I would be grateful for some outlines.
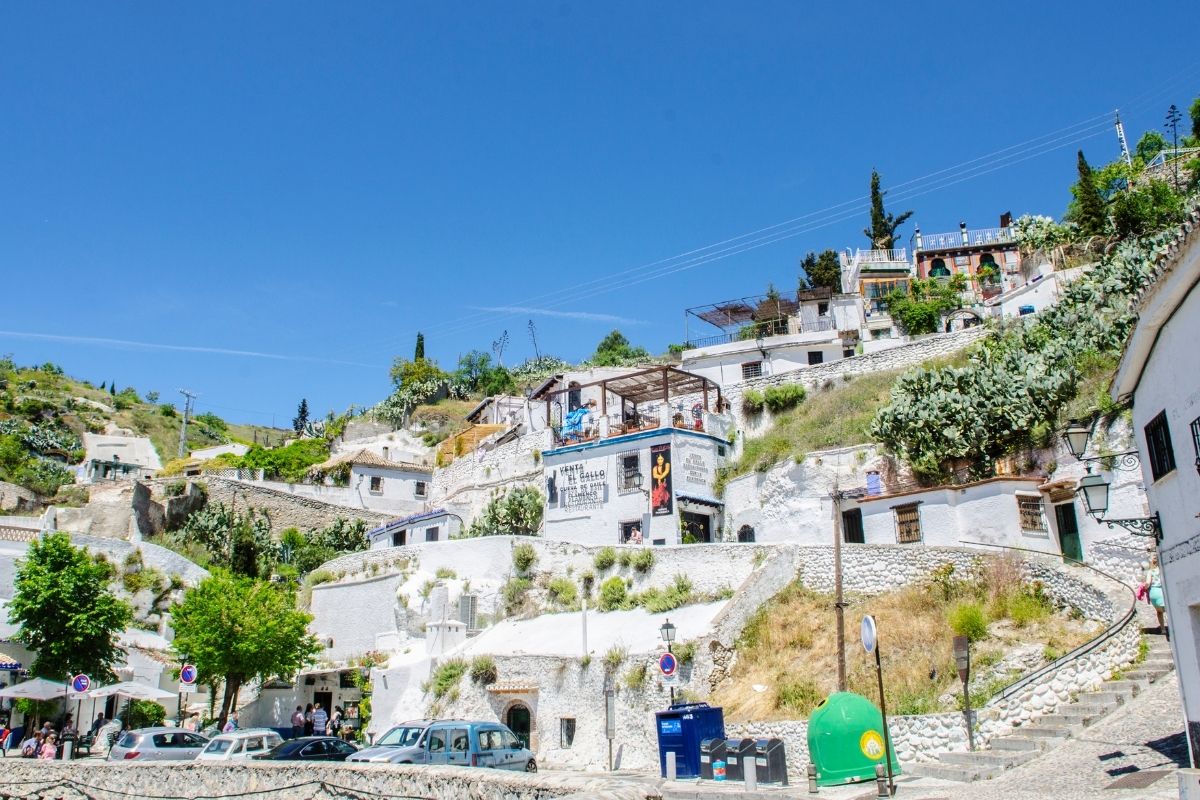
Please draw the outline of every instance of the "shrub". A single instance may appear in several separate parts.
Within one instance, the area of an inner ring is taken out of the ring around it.
[[[526,541],[514,547],[512,553],[512,563],[519,574],[526,574],[537,560],[537,553],[533,546]]]
[[[434,580],[425,580],[418,591],[419,596],[424,600],[428,600],[431,595],[433,589],[435,588],[436,584]]]
[[[632,558],[632,565],[635,570],[640,573],[647,573],[652,567],[655,560],[654,552],[650,548],[645,548],[635,552]]]
[[[568,578],[563,577],[559,577],[551,580],[548,586],[548,590],[553,600],[559,604],[565,606],[571,606],[578,600],[578,592],[575,583]]]
[[[801,384],[784,384],[782,385],[768,387],[765,391],[763,397],[766,406],[772,413],[778,413],[799,405],[806,397],[806,391]]]
[[[318,569],[309,573],[307,578],[309,585],[314,586],[335,581],[337,577],[330,570],[322,569]]]
[[[618,644],[612,646],[605,654],[603,658],[605,668],[613,672],[617,669],[627,656],[627,649]]]
[[[786,677],[780,680],[776,687],[776,693],[775,704],[777,708],[783,708],[802,715],[806,715],[818,706],[825,698],[822,692],[813,681],[806,679],[797,679]]]
[[[459,682],[468,669],[466,662],[460,659],[452,659],[437,666],[431,674],[429,679],[422,687],[424,691],[432,693],[435,698],[441,699],[451,694],[452,690],[456,690]]]
[[[618,563],[623,568],[627,568],[631,565],[633,557],[632,552],[624,548],[618,555]]]
[[[600,589],[599,608],[603,611],[610,611],[621,607],[627,599],[627,590],[624,580],[617,576],[613,576],[603,582]]]
[[[486,655],[481,655],[472,659],[470,666],[470,676],[472,681],[477,684],[486,686],[495,683],[498,678],[498,671],[493,657]]]
[[[742,400],[743,410],[748,413],[755,413],[759,412],[763,409],[765,402],[765,398],[764,393],[754,389],[748,389],[743,393]]]
[[[129,725],[130,729],[161,726],[166,716],[166,709],[161,705],[153,701],[133,700],[127,704],[121,718]]]
[[[623,678],[623,682],[626,688],[633,690],[640,689],[645,684],[648,670],[647,665],[644,661],[633,665],[627,670]]]
[[[502,588],[501,592],[504,600],[506,608],[510,614],[523,603],[526,594],[533,584],[528,578],[518,577],[514,577],[507,581]]]
[[[581,574],[580,579],[580,583],[585,594],[590,595],[595,582],[595,574],[589,570]]]
[[[186,481],[174,481],[164,486],[164,495],[169,498],[183,495],[186,489]]]
[[[967,636],[970,641],[975,642],[986,638],[988,622],[983,609],[979,603],[973,602],[959,602],[948,611],[948,622],[953,631],[958,635]]]
[[[680,665],[687,665],[694,661],[697,650],[697,646],[695,642],[690,642],[686,643],[681,643],[674,646],[672,651]]]
[[[1049,603],[1043,596],[1027,591],[1016,593],[1008,602],[1008,615],[1015,625],[1020,628],[1049,617],[1052,610]]]
[[[456,572],[452,569],[445,567],[437,569],[435,573],[436,578],[441,579],[453,579],[457,577]]]
[[[537,535],[542,525],[545,498],[538,488],[531,486],[526,486],[513,489],[505,495],[493,497],[480,515],[473,520],[465,535],[471,537],[498,535]]]
[[[616,552],[614,548],[610,547],[604,547],[595,554],[594,561],[594,565],[597,571],[604,572],[613,566],[616,562]]]

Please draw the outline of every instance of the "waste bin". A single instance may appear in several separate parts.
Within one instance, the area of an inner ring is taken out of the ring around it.
[[[847,692],[837,692],[829,696],[810,716],[808,730],[808,743],[811,762],[816,766],[818,787],[874,780],[876,766],[884,763],[885,747],[881,712],[865,696]],[[891,747],[892,774],[900,774],[900,766],[893,746]]]
[[[699,763],[701,779],[714,780],[713,765],[720,761],[723,767],[726,757],[726,747],[724,738],[706,738],[701,741]]]
[[[666,778],[666,754],[673,751],[676,755],[676,777],[681,778],[700,778],[700,747],[703,739],[716,738],[724,739],[723,708],[710,706],[706,703],[677,703],[664,711],[656,712],[656,726],[659,749],[661,775]]]
[[[726,740],[726,772],[728,781],[743,782],[746,768],[754,769],[756,750],[755,740],[748,738]]]
[[[756,739],[755,763],[757,784],[776,783],[787,785],[786,759],[783,740],[777,738]]]

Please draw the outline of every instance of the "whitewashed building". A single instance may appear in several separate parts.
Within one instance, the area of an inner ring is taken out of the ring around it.
[[[146,437],[107,435],[84,433],[82,438],[85,449],[84,463],[77,468],[80,483],[92,483],[115,480],[136,480],[149,478],[162,468],[162,463],[152,441]]]
[[[1192,209],[1189,234],[1183,237],[1179,251],[1164,263],[1158,277],[1140,303],[1138,324],[1133,332],[1112,387],[1114,399],[1132,398],[1133,421],[1151,515],[1157,515],[1162,537],[1159,552],[1171,640],[1178,671],[1193,767],[1200,762],[1200,509],[1200,347],[1200,292],[1200,239],[1196,232],[1200,211]]]
[[[436,509],[391,520],[367,532],[370,549],[378,549],[424,542],[446,541],[459,535],[463,527],[463,521],[461,517],[444,509]]]

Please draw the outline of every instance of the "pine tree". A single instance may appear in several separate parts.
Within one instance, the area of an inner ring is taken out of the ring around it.
[[[306,398],[303,398],[300,402],[297,415],[293,420],[293,429],[298,433],[302,433],[305,429],[309,420],[309,411]]]
[[[425,343],[423,333],[419,332],[417,334],[414,355],[414,361],[419,361],[425,358]]]
[[[111,396],[115,396],[116,394],[115,386],[115,382],[111,382],[109,385],[109,391]]]
[[[885,212],[883,200],[886,193],[880,189],[880,177],[877,171],[873,169],[871,179],[870,189],[871,201],[871,219],[870,228],[863,231],[871,243],[873,249],[889,250],[893,248],[896,237],[896,230],[913,215],[912,211],[905,211],[897,217]]]
[[[1088,235],[1098,235],[1103,233],[1106,227],[1105,203],[1096,185],[1093,172],[1082,151],[1079,149],[1077,162],[1078,174],[1078,181],[1073,190],[1075,194],[1075,204],[1071,216],[1082,232]]]

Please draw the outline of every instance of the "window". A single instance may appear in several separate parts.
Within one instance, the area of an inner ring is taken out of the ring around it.
[[[494,729],[483,729],[478,731],[479,747],[480,751],[497,751],[502,749],[502,736],[501,731]]]
[[[640,469],[640,456],[637,451],[618,454],[618,461],[620,469],[620,492],[627,492],[640,490],[642,483],[642,477]]]
[[[829,303],[823,302],[818,304],[818,316],[828,316],[829,312]]]
[[[717,445],[717,455],[720,457],[726,457],[726,445]],[[1198,454],[1200,454],[1200,450],[1198,450]]]
[[[556,482],[556,473],[546,477],[547,495],[547,502],[552,505],[558,502],[558,494]]]
[[[752,526],[748,525],[742,525],[737,532],[737,541],[741,543],[751,543],[755,542],[755,532]]]
[[[852,357],[856,355],[856,352],[854,348],[844,348],[842,352],[844,358]]]
[[[567,749],[572,746],[576,728],[576,718],[560,718],[560,748]]]
[[[921,541],[921,531],[919,509],[919,503],[915,503],[893,507],[897,529],[897,543],[912,543]]]
[[[434,527],[427,528],[425,532],[425,540],[428,542],[434,542],[438,541],[439,533],[439,526],[432,526]]]
[[[762,376],[762,361],[756,361],[754,362],[746,362],[741,365],[742,375],[742,379],[748,379],[760,377]]]
[[[1198,471],[1200,471],[1200,416],[1192,421],[1190,426],[1193,440],[1193,444],[1196,456],[1196,466]]]
[[[450,739],[452,746],[452,750],[456,752],[467,752],[469,749],[469,743],[468,734],[466,729],[452,729]]]
[[[427,483],[424,481],[416,481],[415,483],[414,496],[418,498],[425,498],[427,495]]]
[[[384,460],[389,460],[389,447],[385,446],[382,449],[382,456]]]
[[[397,532],[393,533],[392,540],[393,546],[402,546],[406,544],[406,538],[407,530],[402,530]]]
[[[1144,431],[1153,480],[1158,480],[1175,469],[1175,463],[1168,422],[1164,410],[1147,424]]]
[[[432,752],[440,752],[446,749],[446,745],[445,736],[447,732],[443,730],[434,730],[429,733],[427,741],[427,749]]]
[[[929,272],[929,277],[937,278],[940,277],[950,277],[950,272],[946,265],[945,260],[941,258],[933,258]]]
[[[956,266],[965,267],[970,266],[970,257],[961,255],[954,257],[954,262]]]
[[[1043,501],[1041,497],[1023,496],[1017,496],[1021,528],[1026,531],[1032,531],[1049,532],[1043,508]]]
[[[372,493],[382,493],[383,487],[383,478],[379,476],[370,476],[369,491]]]
[[[807,360],[809,365],[821,364],[823,361],[823,353],[820,351],[809,351],[807,354]]]

